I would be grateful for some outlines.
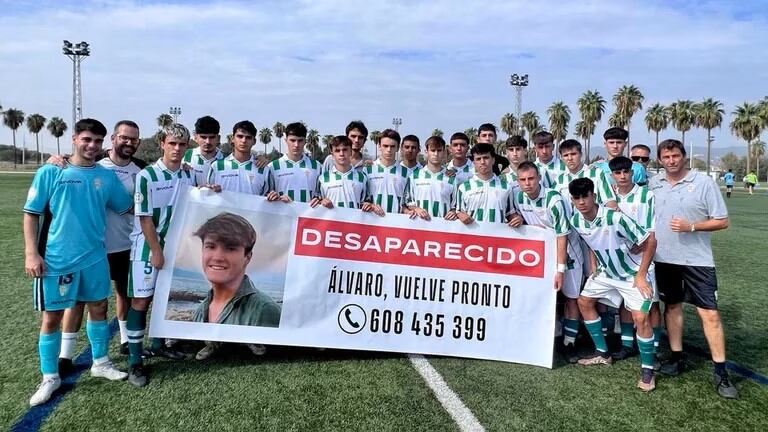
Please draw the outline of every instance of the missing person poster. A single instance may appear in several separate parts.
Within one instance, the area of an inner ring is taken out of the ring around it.
[[[391,214],[381,217],[354,209],[311,207],[302,203],[267,202],[263,197],[228,192],[216,193],[206,189],[188,188],[180,194],[165,244],[165,267],[159,273],[150,328],[150,336],[193,340],[433,354],[514,362],[551,367],[556,293],[552,286],[555,272],[555,234],[538,227],[511,228],[504,224],[463,224],[458,221],[408,219],[407,215]]]

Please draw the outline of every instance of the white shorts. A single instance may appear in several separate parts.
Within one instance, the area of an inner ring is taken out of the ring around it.
[[[563,285],[561,291],[566,298],[573,299],[578,299],[583,282],[583,274],[584,276],[583,267],[577,262],[573,269],[569,269],[565,271],[563,279]]]
[[[152,266],[150,262],[140,261],[131,261],[131,267],[129,275],[128,288],[127,294],[129,298],[145,298],[152,297],[154,293],[158,270]]]
[[[634,285],[633,281],[622,281],[609,278],[602,274],[597,276],[588,278],[581,295],[587,297],[600,299],[600,302],[618,309],[623,302],[626,309],[634,311],[638,311],[642,309],[643,305],[647,301],[642,295],[639,290]],[[654,284],[649,282],[654,292],[653,296],[656,300],[658,298]]]

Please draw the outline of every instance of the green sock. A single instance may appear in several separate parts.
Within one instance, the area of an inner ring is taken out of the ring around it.
[[[638,334],[637,339],[640,356],[641,367],[644,368],[653,369],[655,358],[655,353],[654,340],[653,336],[646,339],[641,337]]]
[[[142,361],[143,342],[146,323],[146,311],[139,311],[132,308],[128,308],[126,328],[128,336],[129,357],[128,361],[130,366],[141,365]]]
[[[566,345],[575,343],[575,340],[578,334],[579,324],[578,320],[569,319],[565,318],[563,321],[563,326],[564,344]]]
[[[634,344],[634,323],[628,323],[620,322],[621,330],[621,336],[622,346],[626,347],[631,349]]]
[[[653,327],[654,345],[655,348],[658,349],[661,339],[663,331],[663,327],[659,326],[660,327]]]
[[[156,351],[161,350],[164,346],[164,339],[160,338],[151,338],[151,350]]]
[[[584,323],[592,339],[595,346],[596,350],[606,354],[608,351],[606,340],[603,334],[601,320],[598,316],[597,320],[587,321],[585,319]]]

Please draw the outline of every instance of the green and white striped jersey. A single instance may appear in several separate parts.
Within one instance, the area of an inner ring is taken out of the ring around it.
[[[580,178],[588,178],[594,182],[596,199],[597,203],[602,205],[610,201],[616,201],[616,197],[610,183],[601,169],[583,164],[580,170],[576,173],[572,173],[568,170],[562,173],[555,179],[553,188],[559,192],[565,201],[569,216],[573,213],[573,208],[568,188],[570,183],[574,180]]]
[[[483,223],[506,223],[506,216],[512,212],[512,198],[510,186],[506,179],[493,175],[489,180],[483,180],[474,174],[470,179],[459,185],[456,194],[456,209],[470,215],[475,221]]]
[[[514,197],[515,211],[519,213],[528,225],[536,225],[551,229],[555,232],[556,236],[567,236],[568,241],[567,252],[568,256],[567,267],[571,269],[584,264],[584,254],[577,234],[571,230],[565,203],[561,195],[555,189],[540,188],[538,196],[532,200],[524,191],[518,191]]]
[[[164,240],[168,230],[177,198],[182,185],[197,186],[193,172],[182,169],[175,171],[170,171],[160,159],[159,160],[140,171],[136,178],[134,216],[134,227],[130,236],[131,242],[131,260],[149,261],[150,255],[150,249],[141,230],[140,216],[151,216],[161,245],[164,246]]]
[[[655,231],[655,212],[654,208],[655,198],[653,192],[649,190],[647,186],[642,186],[635,184],[631,191],[625,195],[621,195],[620,193],[616,192],[618,206],[622,213],[626,214],[647,231],[651,232]]]
[[[553,158],[547,163],[542,162],[537,158],[534,162],[539,169],[541,177],[543,178],[546,176],[545,172],[549,172],[548,173],[549,178],[547,179],[549,182],[548,188],[552,188],[554,183],[553,182],[559,175],[563,173],[568,171],[567,167],[563,161],[556,155],[553,155]]]
[[[415,171],[419,169],[422,169],[423,167],[418,161],[415,166],[410,168],[404,165],[403,162],[400,162],[400,166],[404,167],[407,171],[407,174],[409,178],[410,178]]]
[[[293,161],[286,156],[288,155],[284,155],[270,163],[273,188],[280,196],[287,195],[291,200],[299,202],[307,203],[314,197],[318,196],[318,180],[322,172],[322,168],[320,164],[305,155],[298,161]]]
[[[442,218],[450,209],[455,208],[455,200],[456,194],[455,177],[449,177],[446,173],[445,167],[436,173],[431,171],[429,168],[425,167],[415,171],[409,178],[409,185],[406,195],[406,202],[408,206],[420,207],[428,212],[430,216]]]
[[[502,175],[509,183],[512,190],[512,195],[513,199],[521,189],[520,188],[518,182],[518,178],[517,169],[510,166],[510,169]],[[539,172],[541,179],[540,183],[542,188],[551,188],[551,185],[555,182],[551,179],[549,171],[539,168]]]
[[[447,165],[446,168],[448,170],[455,170],[456,184],[461,185],[462,184],[474,176],[475,172],[473,162],[468,158],[464,165],[459,167],[455,166],[452,159]]]
[[[401,213],[402,207],[405,203],[404,197],[408,182],[408,169],[399,164],[394,163],[390,166],[384,166],[378,158],[371,166],[365,167],[364,171],[367,177],[367,190],[372,202],[382,207],[383,210],[388,213]]]
[[[207,183],[221,186],[222,190],[264,196],[270,189],[270,166],[268,165],[258,169],[254,156],[243,162],[239,162],[232,153],[224,159],[218,160],[211,164],[211,168],[208,176]]]
[[[334,158],[333,160],[333,155],[328,155],[324,161],[322,166],[323,172],[329,172],[335,165]],[[355,163],[353,163],[352,168],[355,170],[363,170],[366,164],[364,159],[361,159]]]
[[[360,208],[362,203],[367,199],[367,179],[366,175],[363,171],[352,168],[348,171],[344,173],[339,172],[334,165],[330,171],[322,173],[319,179],[319,188],[321,197],[329,199],[335,207],[356,208]]]
[[[641,254],[632,254],[630,250],[632,246],[644,242],[650,233],[622,212],[599,206],[595,219],[591,221],[585,219],[581,212],[576,212],[571,218],[571,224],[574,230],[588,245],[595,254],[598,261],[599,271],[612,279],[625,281],[633,278],[639,270],[641,261]]]
[[[195,147],[197,148],[187,150],[184,155],[183,162],[189,165],[193,170],[197,186],[203,186],[208,178],[211,165],[214,161],[224,159],[224,155],[218,148],[214,157],[210,159],[206,159],[200,152],[200,147]]]

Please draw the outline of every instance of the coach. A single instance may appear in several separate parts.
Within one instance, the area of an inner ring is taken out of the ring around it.
[[[731,382],[726,369],[725,345],[723,328],[717,305],[717,282],[711,245],[710,232],[726,229],[729,223],[727,209],[718,187],[709,176],[687,169],[685,146],[679,140],[669,139],[659,143],[658,158],[667,173],[651,177],[649,187],[656,196],[656,235],[658,243],[655,256],[656,275],[660,298],[666,304],[665,317],[671,352],[670,359],[662,366],[661,373],[673,376],[681,374],[684,363],[682,353],[683,315],[682,302],[696,306],[711,353],[714,366],[714,386],[719,395],[726,398],[738,398],[738,392]]]

